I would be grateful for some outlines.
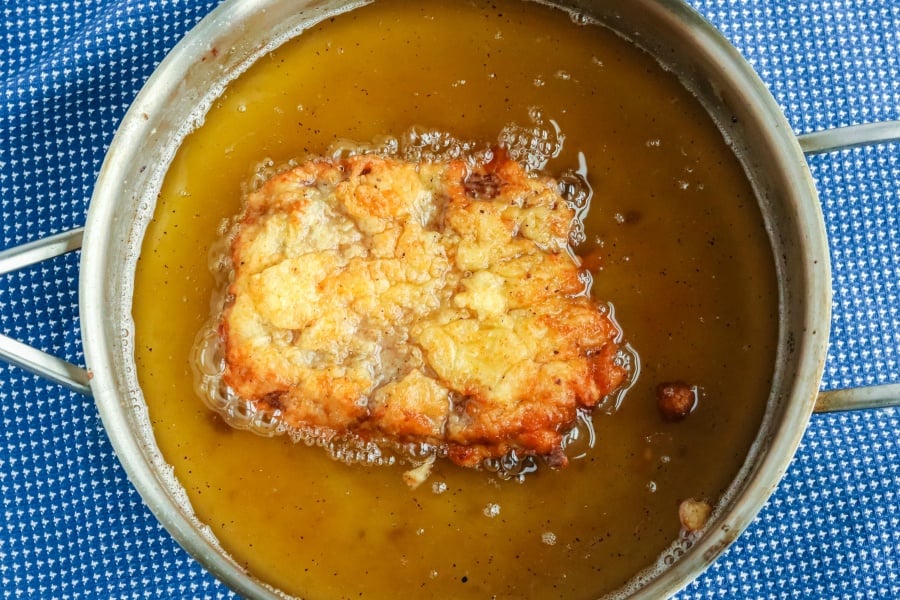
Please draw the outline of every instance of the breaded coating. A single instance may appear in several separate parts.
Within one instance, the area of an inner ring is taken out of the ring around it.
[[[279,411],[287,426],[328,436],[348,434],[381,443],[434,445],[458,465],[477,466],[485,459],[509,454],[546,456],[563,466],[562,437],[576,419],[578,407],[593,408],[624,381],[626,371],[615,362],[619,332],[604,310],[591,299],[567,245],[574,214],[550,178],[529,177],[519,165],[500,154],[487,164],[472,170],[462,161],[415,163],[369,155],[308,162],[276,175],[248,196],[231,247],[234,275],[220,327],[226,355],[225,383],[242,398],[267,411]]]

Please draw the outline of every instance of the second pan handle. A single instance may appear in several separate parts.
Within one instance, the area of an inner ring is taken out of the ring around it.
[[[835,128],[798,136],[798,140],[804,153],[810,155],[841,150],[861,146],[892,142],[900,142],[900,121],[886,121],[882,122]],[[900,406],[900,383],[854,388],[821,392],[818,396],[814,408],[814,412],[828,412],[896,406]]]
[[[83,368],[2,334],[0,334],[0,359],[38,375],[72,390],[88,396],[92,395],[89,372]],[[0,275],[12,272],[57,256],[79,249],[82,242],[83,228],[77,228],[0,252]]]

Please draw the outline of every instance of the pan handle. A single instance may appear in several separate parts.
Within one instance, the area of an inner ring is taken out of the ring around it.
[[[861,146],[892,142],[900,142],[900,121],[886,121],[882,122],[833,128],[797,136],[801,148],[806,155],[818,154]]]
[[[900,121],[887,121],[878,123],[856,125],[825,130],[798,136],[801,148],[806,155],[810,155],[840,150],[866,145],[891,142],[900,142]],[[813,411],[818,413],[896,406],[900,406],[900,383],[820,392]]]
[[[84,395],[92,395],[90,384],[90,375],[88,371],[67,361],[13,339],[0,333],[0,360],[10,363]],[[78,249],[82,245],[83,228],[77,228],[0,252],[0,276]]]
[[[814,412],[821,413],[860,409],[881,408],[891,407],[900,405],[900,383],[819,392],[814,407]]]

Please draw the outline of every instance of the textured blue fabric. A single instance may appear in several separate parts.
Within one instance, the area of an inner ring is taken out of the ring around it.
[[[213,0],[3,0],[0,13],[0,250],[83,224],[95,177],[117,126],[140,86],[175,43],[218,3]],[[0,363],[0,592],[3,598],[45,598],[229,597],[233,594],[196,564],[155,521],[127,480],[112,451],[92,401]],[[813,417],[789,471],[772,498],[742,537],[703,575],[679,594],[679,598],[900,598],[900,458],[898,413],[892,409]],[[690,0],[749,60],[773,93],[798,134],[841,125],[900,118],[900,3],[896,0],[831,0],[827,2],[788,0]],[[900,381],[900,145],[890,144],[812,157],[809,162],[823,201],[834,272],[833,330],[823,389]],[[78,255],[72,254],[0,278],[0,331],[78,363],[83,363],[77,307]]]

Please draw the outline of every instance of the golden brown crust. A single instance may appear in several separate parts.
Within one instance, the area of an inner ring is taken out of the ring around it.
[[[585,293],[579,269],[568,252],[567,239],[574,215],[550,179],[529,177],[518,164],[501,156],[473,172],[461,161],[416,164],[364,154],[335,161],[311,161],[275,176],[248,196],[232,246],[234,277],[220,327],[226,354],[225,382],[241,397],[268,411],[279,410],[287,425],[400,443],[425,443],[444,449],[453,462],[470,467],[515,450],[518,455],[547,455],[564,464],[560,449],[563,433],[574,422],[578,409],[594,407],[624,381],[625,371],[615,363],[618,329]]]

